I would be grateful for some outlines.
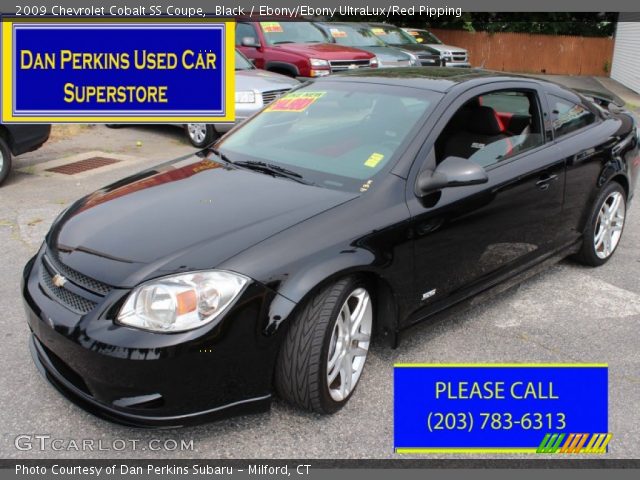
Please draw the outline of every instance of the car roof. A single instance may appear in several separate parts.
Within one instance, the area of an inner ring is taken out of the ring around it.
[[[499,81],[511,80],[518,81],[530,81],[542,84],[553,84],[540,79],[523,75],[472,68],[467,69],[439,67],[417,67],[413,68],[364,69],[335,74],[315,81],[319,83],[325,81],[373,83],[397,86],[402,86],[445,93],[456,86],[465,83],[471,87]]]
[[[368,27],[369,25],[368,23],[362,22],[336,22],[330,21],[332,22],[322,21],[314,21],[314,23],[316,23],[326,27],[338,26],[357,27]]]
[[[400,27],[396,26],[396,25],[383,22],[366,22],[366,24],[371,26],[378,27],[392,28],[399,29],[403,29]]]

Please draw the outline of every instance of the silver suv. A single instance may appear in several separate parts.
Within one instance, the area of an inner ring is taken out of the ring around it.
[[[436,50],[440,53],[441,61],[442,66],[453,67],[471,67],[467,50],[462,48],[445,44],[433,34],[425,29],[407,28],[403,28],[403,30],[410,34],[417,42],[428,46]]]

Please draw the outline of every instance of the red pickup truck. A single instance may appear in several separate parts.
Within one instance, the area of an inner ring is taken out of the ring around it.
[[[253,22],[238,20],[236,30],[236,47],[259,68],[295,77],[310,78],[324,76],[336,72],[354,69],[378,67],[378,59],[371,53],[366,51],[329,42],[324,33],[310,22],[273,21]]]

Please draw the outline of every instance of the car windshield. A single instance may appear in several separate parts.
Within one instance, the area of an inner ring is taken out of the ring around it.
[[[409,30],[409,34],[413,36],[419,43],[432,44],[442,44],[442,41],[438,39],[435,35],[425,30]]]
[[[247,58],[243,55],[237,51],[236,50],[235,59],[235,70],[249,70],[254,68],[253,66]]]
[[[310,22],[278,22],[272,21],[270,22],[260,22],[267,43],[273,45],[289,43],[327,43],[328,39],[321,30],[316,27]]]
[[[216,146],[218,152],[234,163],[259,162],[295,173],[300,180],[324,187],[356,192],[368,190],[377,174],[381,173],[392,161],[406,140],[416,134],[421,118],[428,114],[440,98],[440,94],[430,91],[375,84],[336,82],[325,81],[320,84],[309,85],[283,96],[232,133],[224,137]]]
[[[377,36],[387,44],[396,45],[401,45],[414,44],[418,43],[413,37],[404,31],[399,28],[395,27],[388,27],[371,27],[370,30]]]
[[[329,33],[337,44],[356,47],[362,47],[385,46],[384,42],[379,39],[371,30],[363,27],[354,27],[343,25],[332,26],[328,26]]]

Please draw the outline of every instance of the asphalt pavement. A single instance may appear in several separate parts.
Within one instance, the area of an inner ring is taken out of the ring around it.
[[[566,261],[477,307],[439,322],[415,326],[396,349],[375,344],[356,392],[345,408],[331,417],[303,413],[276,400],[269,413],[239,417],[190,428],[156,431],[125,428],[96,418],[66,400],[39,375],[30,358],[27,343],[29,335],[18,287],[23,266],[38,248],[53,219],[68,203],[116,179],[173,157],[193,152],[179,129],[168,127],[133,127],[114,131],[98,125],[71,132],[57,130],[55,139],[40,150],[17,160],[13,174],[0,190],[0,244],[3,250],[0,265],[0,357],[1,363],[0,390],[0,458],[228,458],[348,458],[393,457],[392,364],[399,362],[606,362],[610,365],[609,430],[614,433],[608,458],[636,458],[640,436],[640,351],[640,207],[632,204],[621,243],[613,259],[602,268],[590,269]],[[49,173],[45,167],[59,163],[64,159],[82,158],[89,151],[98,151],[123,159],[120,163],[71,178]],[[95,450],[80,453],[73,447],[85,440],[95,441]],[[33,435],[51,435],[43,452]],[[28,450],[16,448],[16,437],[23,435],[20,445]],[[52,439],[61,450],[50,448]],[[156,451],[150,447],[163,446],[167,449]]]

